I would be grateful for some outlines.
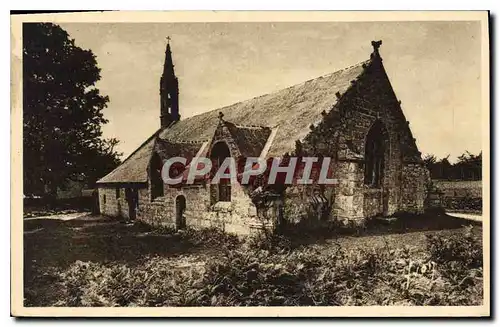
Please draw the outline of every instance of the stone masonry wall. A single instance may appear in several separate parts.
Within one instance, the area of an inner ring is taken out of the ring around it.
[[[427,185],[429,181],[428,170],[422,164],[406,164],[403,168],[403,177],[401,185],[401,191],[402,193],[400,211],[415,213],[421,213],[425,210],[424,205],[427,194]]]
[[[191,227],[202,226],[207,227],[207,223],[203,221],[204,215],[207,209],[208,194],[207,189],[204,185],[192,185],[192,186],[180,188],[166,187],[165,192],[163,197],[158,198],[144,202],[139,206],[138,219],[155,226],[165,226],[173,228],[177,228],[176,223],[176,198],[179,196],[184,196],[186,200],[186,208],[184,212],[186,219],[186,226]]]
[[[324,223],[332,219],[333,215],[331,213],[335,198],[335,185],[322,188],[317,185],[294,185],[286,188],[285,199],[285,208],[284,217],[288,223],[295,224],[302,224],[311,227],[321,226]]]
[[[210,185],[202,185],[185,186],[176,188],[172,187],[166,187],[164,196],[151,201],[142,202],[139,206],[138,219],[152,225],[159,226],[167,226],[172,228],[176,228],[176,207],[175,203],[177,196],[184,196],[186,200],[186,207],[185,211],[186,225],[189,228],[204,228],[215,227],[227,232],[239,234],[250,234],[252,226],[257,223],[255,216],[255,211],[250,199],[239,184],[231,186],[231,202],[220,202],[210,205]]]
[[[125,198],[125,188],[119,188],[119,198],[116,197],[116,188],[112,187],[99,187],[98,192],[99,197],[99,201],[100,213],[107,216],[115,217],[128,218],[128,204]]]
[[[363,194],[362,189],[363,175],[358,163],[350,161],[339,161],[336,167],[335,176],[338,181],[337,190],[335,198],[335,208],[334,213],[337,219],[345,223],[350,220],[358,222],[364,218],[363,207]]]

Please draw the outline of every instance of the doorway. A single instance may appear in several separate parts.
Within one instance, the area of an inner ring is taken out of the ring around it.
[[[125,191],[126,200],[128,205],[129,219],[131,220],[136,220],[138,201],[138,190],[133,188],[127,188]]]
[[[382,191],[382,213],[384,217],[388,216],[389,214],[389,192],[387,189],[383,188]]]
[[[180,196],[177,196],[175,201],[176,213],[176,229],[185,229],[186,227],[185,208],[186,210],[186,200],[185,196],[182,195],[178,195]]]

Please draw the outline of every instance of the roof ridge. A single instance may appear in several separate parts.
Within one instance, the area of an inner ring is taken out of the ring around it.
[[[175,140],[169,139],[159,138],[160,140],[165,141],[172,143],[181,144],[201,144],[208,141],[209,140]]]
[[[371,58],[366,60],[362,61],[347,67],[337,70],[333,72],[322,75],[296,84],[294,84],[284,88],[276,90],[275,92],[263,94],[236,102],[230,104],[225,106],[212,109],[198,114],[193,116],[188,117],[184,120],[187,120],[199,116],[209,113],[217,111],[222,111],[226,109],[242,103],[261,98],[269,95],[276,94],[283,91],[299,86],[318,79],[323,78],[351,69],[358,67],[371,62]]]
[[[308,82],[319,79],[320,78],[328,77],[338,73],[352,69],[363,65],[371,61],[371,59],[367,59],[369,60],[365,60],[352,65],[338,70],[333,72],[322,75],[319,76],[291,86],[284,89],[281,89],[284,90],[290,88],[307,83]],[[280,91],[279,89],[276,93]]]
[[[262,125],[244,125],[236,124],[232,123],[238,128],[255,129],[260,129],[264,128],[267,129],[271,129],[271,127]]]

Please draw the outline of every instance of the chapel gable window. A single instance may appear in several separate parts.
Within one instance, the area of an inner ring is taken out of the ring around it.
[[[230,179],[226,178],[221,178],[219,184],[211,184],[211,193],[212,197],[215,202],[222,201],[231,201],[231,186]],[[213,167],[216,172],[226,158],[230,158],[230,150],[225,142],[218,142],[213,146],[210,157],[212,161],[214,167]],[[228,173],[228,171],[225,172]]]
[[[370,187],[377,188],[382,187],[384,177],[385,161],[387,146],[387,132],[384,126],[380,121],[376,121],[371,128],[366,137],[365,152],[365,161],[364,184]]]

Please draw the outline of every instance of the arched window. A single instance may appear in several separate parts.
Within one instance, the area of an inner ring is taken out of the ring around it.
[[[162,160],[157,153],[154,153],[153,157],[151,158],[150,169],[151,192],[151,200],[153,200],[164,195],[164,188],[163,181],[161,175],[161,171],[163,164]]]
[[[387,131],[381,121],[376,121],[372,126],[366,137],[365,152],[365,169],[364,184],[377,189],[383,185],[386,152],[388,145],[388,138]]]
[[[215,202],[222,201],[231,201],[231,188],[230,179],[222,177],[219,184],[212,184],[211,187],[212,198],[215,198]],[[230,157],[230,150],[225,142],[218,142],[213,146],[210,157],[212,161],[213,167],[213,171],[216,172],[226,158]]]

